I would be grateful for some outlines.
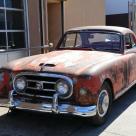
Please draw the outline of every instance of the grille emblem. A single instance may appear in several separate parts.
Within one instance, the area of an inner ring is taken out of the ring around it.
[[[41,90],[43,89],[42,85],[43,84],[39,82],[37,83],[36,84],[36,89]]]

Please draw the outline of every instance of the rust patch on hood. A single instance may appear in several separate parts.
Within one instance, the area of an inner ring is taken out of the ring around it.
[[[13,71],[23,71],[27,70],[34,71],[39,71],[41,70],[41,66],[40,66],[42,63],[42,70],[48,72],[53,72],[62,73],[79,75],[83,72],[84,72],[89,68],[95,65],[110,59],[114,58],[120,54],[118,54],[105,52],[93,51],[76,51],[66,50],[62,51],[54,51],[46,54],[42,54],[24,58],[14,61],[11,62],[3,68],[10,69]]]

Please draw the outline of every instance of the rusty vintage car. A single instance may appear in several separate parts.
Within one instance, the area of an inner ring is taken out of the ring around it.
[[[0,101],[1,105],[6,104],[4,103],[9,102],[8,105],[12,112],[16,109],[24,110],[22,109],[29,110],[38,111],[47,113],[66,114],[89,118],[95,124],[99,125],[105,122],[109,114],[111,108],[112,102],[118,98],[123,94],[136,83],[136,37],[134,33],[130,30],[126,28],[119,27],[103,26],[89,26],[85,27],[75,28],[67,31],[61,39],[54,51],[46,54],[42,54],[24,58],[11,62],[5,66],[1,68],[0,77]],[[9,100],[7,98],[9,95]]]

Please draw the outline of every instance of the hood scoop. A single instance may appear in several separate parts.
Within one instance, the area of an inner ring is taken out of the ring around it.
[[[48,67],[55,67],[57,65],[53,64],[46,64],[43,66]]]
[[[42,63],[38,65],[41,67],[40,71],[43,71],[45,69],[43,68],[50,67],[55,67],[57,65],[53,64],[48,64]]]
[[[41,67],[55,67],[57,65],[53,64],[48,64],[42,63],[38,65]]]

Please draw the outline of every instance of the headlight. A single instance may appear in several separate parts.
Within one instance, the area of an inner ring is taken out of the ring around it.
[[[57,82],[56,89],[58,93],[60,98],[65,99],[69,98],[72,94],[72,90],[70,85],[67,81],[63,80],[60,80]]]
[[[26,79],[23,77],[19,77],[15,79],[14,83],[14,87],[16,91],[23,91],[26,87],[27,83],[26,85]]]

